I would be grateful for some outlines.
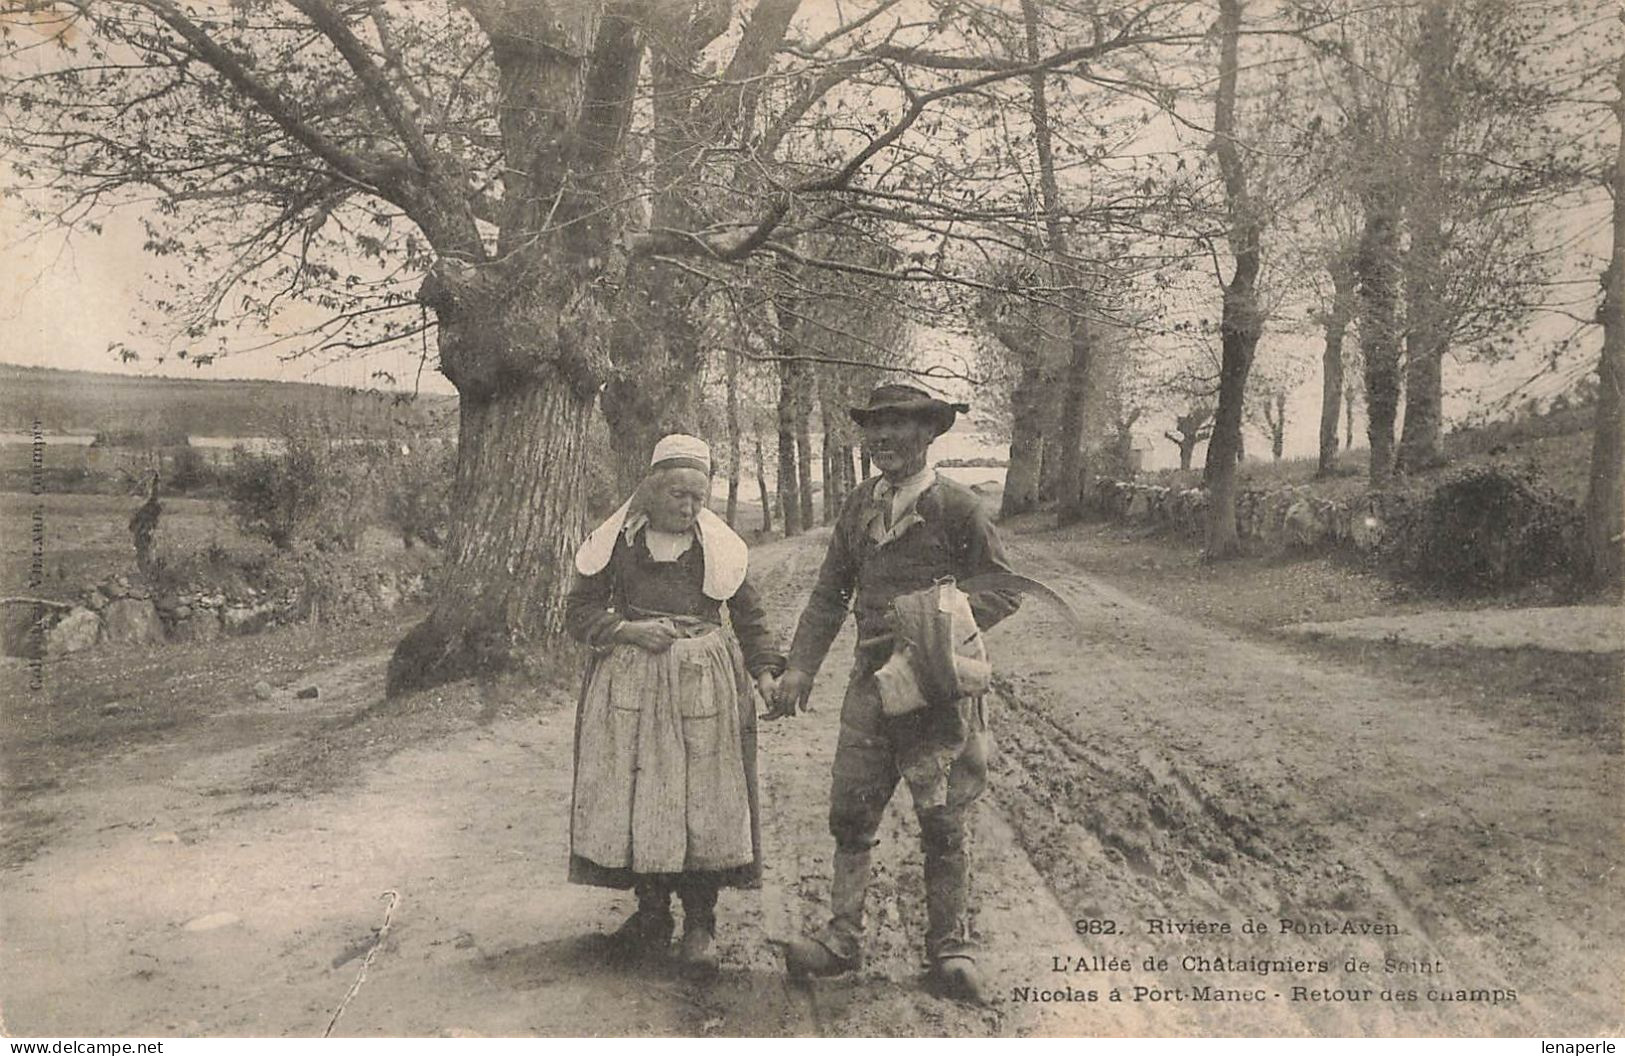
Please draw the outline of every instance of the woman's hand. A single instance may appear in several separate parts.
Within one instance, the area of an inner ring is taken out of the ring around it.
[[[809,674],[795,669],[788,669],[776,681],[771,701],[772,706],[764,718],[771,719],[794,716],[797,712],[810,710],[808,700],[813,680]]]
[[[763,702],[771,705],[779,677],[770,671],[762,671],[756,678],[755,684],[759,695]]]
[[[658,620],[627,621],[615,630],[614,639],[617,643],[633,645],[650,653],[657,654],[667,651],[678,636],[667,624]]]

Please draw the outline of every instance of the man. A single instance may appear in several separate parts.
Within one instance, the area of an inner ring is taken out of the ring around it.
[[[947,995],[980,1002],[984,996],[968,925],[967,820],[986,783],[987,729],[982,697],[961,697],[904,717],[885,716],[875,674],[890,656],[892,630],[886,616],[893,600],[951,576],[960,581],[985,572],[1010,572],[1000,540],[974,493],[926,468],[927,448],[968,406],[941,401],[910,385],[877,386],[866,405],[849,411],[862,430],[864,448],[882,476],[858,485],[841,512],[815,586],[801,616],[785,672],[775,690],[770,718],[804,712],[813,678],[854,601],[859,647],[845,695],[831,784],[829,825],[836,844],[829,925],[817,933],[785,944],[787,970],[795,977],[835,975],[860,966],[863,904],[878,825],[900,778],[907,777],[921,829],[928,917],[926,941],[933,985]],[[984,630],[1014,611],[1019,599],[1012,593],[985,591],[970,596],[976,624]],[[907,764],[924,750],[951,758],[946,782],[928,780]]]

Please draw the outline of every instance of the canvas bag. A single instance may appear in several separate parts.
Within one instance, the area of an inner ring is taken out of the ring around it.
[[[972,613],[968,597],[950,576],[922,589],[893,599],[890,616],[894,635],[893,654],[875,675],[884,715],[903,716],[930,705],[948,705],[962,697],[982,695],[990,686],[991,670],[983,640]]]

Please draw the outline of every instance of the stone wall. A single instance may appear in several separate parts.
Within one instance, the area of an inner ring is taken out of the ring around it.
[[[203,641],[258,633],[275,627],[304,622],[340,623],[393,609],[428,596],[434,569],[421,560],[404,567],[365,567],[340,561],[323,561],[315,565],[301,564],[279,570],[265,587],[235,587],[228,591],[203,588],[153,591],[137,576],[118,575],[86,587],[76,604],[37,604],[30,601],[8,601],[4,621],[4,653],[15,656],[35,655],[42,647],[47,656],[65,655],[105,645],[159,646],[167,642]]]
[[[1311,486],[1287,486],[1268,490],[1242,489],[1236,497],[1237,532],[1245,539],[1252,539],[1298,551],[1345,548],[1366,554],[1374,553],[1381,543],[1385,527],[1407,500],[1403,494],[1371,492],[1347,500],[1319,497]],[[1204,535],[1208,496],[1202,488],[1181,489],[1135,481],[1101,479],[1097,480],[1094,495],[1095,508],[1110,521],[1174,531],[1198,540]]]

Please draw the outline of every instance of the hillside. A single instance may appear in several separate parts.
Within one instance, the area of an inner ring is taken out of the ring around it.
[[[356,431],[372,431],[392,423],[413,428],[448,417],[457,404],[454,396],[426,395],[413,400],[404,394],[358,391],[320,384],[258,380],[227,380],[137,377],[92,372],[29,367],[0,363],[0,431],[28,432],[37,420],[45,433],[134,432],[161,428],[197,436],[274,436],[279,419],[286,413],[317,416],[353,425]]]

